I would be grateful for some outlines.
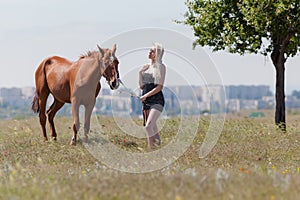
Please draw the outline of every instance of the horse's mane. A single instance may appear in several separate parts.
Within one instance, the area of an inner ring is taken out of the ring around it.
[[[79,59],[87,58],[94,57],[99,55],[99,51],[88,51],[85,53],[80,55]]]

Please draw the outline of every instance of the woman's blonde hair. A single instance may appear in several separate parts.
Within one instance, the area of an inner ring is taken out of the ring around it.
[[[164,49],[162,45],[159,43],[154,43],[153,48],[155,48],[155,53],[156,57],[154,65],[154,75],[153,73],[154,78],[154,82],[157,84],[162,84],[160,83],[161,77],[162,63],[162,58],[164,53]]]

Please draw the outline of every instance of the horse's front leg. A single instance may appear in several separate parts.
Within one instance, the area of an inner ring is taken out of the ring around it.
[[[80,126],[79,115],[79,104],[76,103],[76,101],[73,101],[72,104],[72,113],[74,122],[73,125],[73,136],[70,144],[72,145],[76,145],[77,138],[77,134],[79,130]]]
[[[90,130],[90,122],[92,111],[94,107],[94,104],[96,103],[92,103],[86,106],[85,107],[85,115],[84,130],[84,142],[87,143],[88,141],[88,134]]]

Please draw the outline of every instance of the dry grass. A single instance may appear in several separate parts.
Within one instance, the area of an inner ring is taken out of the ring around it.
[[[58,136],[58,142],[43,142],[37,117],[20,120],[0,121],[0,199],[126,199],[172,199],[176,200],[193,199],[261,199],[265,200],[290,199],[300,199],[300,195],[298,191],[300,187],[300,133],[298,116],[288,116],[288,130],[286,134],[282,133],[273,126],[272,118],[260,119],[251,119],[240,117],[235,117],[227,120],[217,144],[209,155],[203,159],[199,158],[199,149],[209,125],[209,120],[203,117],[199,122],[199,129],[193,143],[183,156],[166,168],[151,173],[141,174],[132,174],[116,171],[107,167],[89,153],[80,141],[76,147],[69,145],[71,137],[71,119],[58,117],[56,121]],[[114,144],[128,151],[139,152],[146,151],[146,141],[125,135],[115,124],[115,119],[103,117],[100,121],[103,130]],[[167,119],[161,132],[164,144],[171,140],[179,125],[179,118]],[[140,120],[136,118],[136,123],[141,124]]]

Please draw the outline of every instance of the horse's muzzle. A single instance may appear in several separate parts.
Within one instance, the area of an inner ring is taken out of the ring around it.
[[[112,82],[109,84],[111,89],[113,90],[118,89],[118,88],[120,84],[117,78],[116,80]]]

